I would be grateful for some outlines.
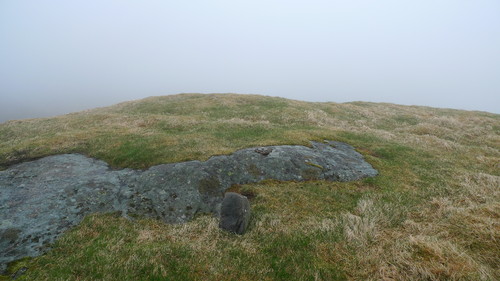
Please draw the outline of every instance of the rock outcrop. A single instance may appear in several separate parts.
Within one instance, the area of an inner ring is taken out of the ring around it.
[[[324,143],[312,142],[312,148],[301,146],[274,146],[244,149],[227,156],[215,156],[204,162],[196,161],[158,165],[144,171],[126,169],[113,171],[105,162],[77,154],[56,155],[16,165],[0,172],[0,271],[4,270],[8,262],[27,256],[36,256],[46,251],[53,242],[66,230],[80,223],[85,215],[97,212],[118,212],[125,216],[141,216],[159,219],[168,223],[180,223],[188,221],[197,213],[218,213],[225,190],[235,184],[255,183],[267,179],[303,181],[308,180],[350,181],[377,175],[377,171],[369,164],[351,146],[344,143],[330,141]]]

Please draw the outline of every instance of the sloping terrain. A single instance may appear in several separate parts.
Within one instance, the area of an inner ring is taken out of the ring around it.
[[[250,196],[253,213],[248,232],[243,237],[223,232],[217,228],[217,218],[202,214],[186,224],[168,224],[146,219],[131,221],[112,214],[89,215],[83,223],[63,236],[46,255],[14,264],[9,268],[13,272],[24,266],[29,270],[19,279],[34,280],[164,280],[288,280],[292,279],[321,280],[423,280],[492,280],[500,278],[500,114],[358,102],[342,104],[301,102],[279,98],[248,95],[210,95],[184,94],[175,96],[155,97],[52,118],[12,121],[0,124],[0,164],[4,169],[13,164],[54,154],[79,153],[106,161],[114,167],[144,169],[158,164],[194,160],[206,160],[212,155],[229,154],[242,148],[271,145],[309,145],[309,141],[335,140],[345,142],[355,147],[380,174],[376,177],[349,183],[336,183],[321,181],[293,182],[266,181],[256,184],[233,186],[232,190]]]

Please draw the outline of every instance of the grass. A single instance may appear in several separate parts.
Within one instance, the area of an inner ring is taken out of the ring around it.
[[[65,234],[46,255],[17,262],[9,270],[14,271],[23,266],[30,268],[21,279],[30,280],[494,280],[500,279],[500,143],[500,115],[456,110],[359,102],[342,104],[330,103],[310,103],[262,96],[225,94],[215,95],[182,94],[123,103],[115,106],[50,118],[14,121],[0,124],[0,163],[4,168],[14,163],[58,153],[76,152],[103,159],[115,167],[146,168],[155,164],[196,159],[205,160],[212,155],[227,154],[244,147],[285,144],[308,144],[309,140],[333,139],[346,142],[356,147],[381,174],[377,177],[349,183],[336,183],[320,181],[296,182],[265,181],[258,184],[235,186],[231,189],[250,196],[253,215],[248,232],[243,237],[219,231],[217,218],[202,214],[186,224],[170,225],[154,220],[129,221],[111,214],[89,215],[82,224]]]

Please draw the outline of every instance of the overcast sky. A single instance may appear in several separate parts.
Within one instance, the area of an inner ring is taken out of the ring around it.
[[[500,0],[324,0],[295,1],[265,0],[242,1],[200,0],[183,1],[123,0],[0,0],[0,123],[5,120],[56,115],[151,96],[188,92],[207,93],[249,93],[284,97],[309,101],[367,101],[422,105],[486,111],[500,113]]]

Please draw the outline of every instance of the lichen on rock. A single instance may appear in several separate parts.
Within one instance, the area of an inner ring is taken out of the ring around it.
[[[377,175],[377,171],[350,145],[338,142],[326,141],[325,143],[311,142],[312,147],[285,145],[243,149],[229,155],[215,156],[204,162],[196,161],[158,165],[143,171],[128,169],[117,170],[111,169],[105,162],[77,154],[56,155],[16,165],[0,172],[0,235],[2,239],[0,245],[0,272],[5,270],[8,262],[27,256],[37,256],[48,250],[50,246],[64,231],[80,223],[86,214],[100,212],[118,212],[127,217],[148,217],[158,219],[168,223],[180,223],[188,221],[198,212],[218,214],[225,191],[233,185],[255,183],[267,179],[274,179],[284,181],[324,180],[339,181],[350,181]]]

